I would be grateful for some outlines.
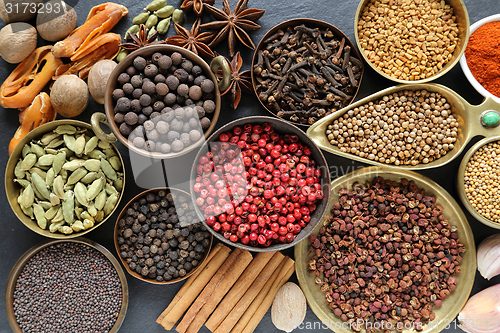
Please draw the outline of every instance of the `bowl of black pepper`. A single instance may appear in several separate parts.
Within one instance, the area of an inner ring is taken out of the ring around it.
[[[115,248],[127,272],[136,278],[146,282],[157,284],[171,284],[185,279],[194,274],[208,256],[212,245],[213,238],[201,222],[193,223],[198,220],[189,194],[179,189],[171,188],[157,188],[147,190],[134,197],[123,209],[119,215],[115,227],[114,236]]]
[[[300,18],[285,21],[270,29],[259,43],[254,54],[252,64],[252,83],[257,97],[263,106],[272,114],[300,126],[310,126],[318,120],[343,108],[351,103],[358,93],[363,75],[364,66],[356,47],[342,31],[327,22],[311,19]]]
[[[92,123],[96,134],[103,140],[118,140],[132,151],[144,156],[161,159],[173,158],[186,154],[202,144],[215,128],[220,112],[221,103],[220,94],[221,89],[226,89],[229,83],[230,75],[229,63],[222,57],[214,58],[210,66],[202,59],[195,54],[185,49],[171,45],[153,45],[134,51],[119,63],[112,73],[107,84],[104,104],[106,115],[99,113],[93,115]],[[100,128],[99,121],[108,125],[116,138],[105,134]],[[222,68],[223,79],[219,80],[213,73]]]
[[[29,332],[77,332],[81,333],[100,332],[117,333],[122,324],[128,307],[129,292],[126,276],[116,258],[103,246],[84,238],[46,241],[30,249],[16,262],[9,275],[5,295],[5,303],[8,320],[14,333]]]

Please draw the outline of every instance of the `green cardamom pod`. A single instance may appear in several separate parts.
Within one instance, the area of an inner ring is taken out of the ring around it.
[[[32,219],[34,219],[33,207],[25,208],[21,206],[20,207],[24,214]]]
[[[45,180],[47,186],[50,187],[51,187],[55,178],[55,173],[53,168],[51,168],[47,171],[46,175]]]
[[[150,2],[145,9],[147,11],[153,11],[158,10],[167,5],[167,1],[165,0],[155,0],[151,2]]]
[[[105,215],[106,216],[110,214],[112,212],[116,205],[118,201],[118,196],[117,194],[113,194],[109,196],[109,197],[106,201],[106,203],[103,210]]]
[[[71,227],[63,225],[64,226],[59,227],[59,231],[64,234],[68,235],[73,233],[73,229]]]
[[[95,149],[89,153],[88,156],[94,159],[100,160],[102,158],[106,158],[106,155],[101,151],[97,149]]]
[[[26,146],[23,146],[22,152],[22,156],[23,158],[27,156],[27,155],[31,153],[31,149],[28,145],[24,145]]]
[[[75,137],[71,135],[65,135],[67,134],[63,135],[63,139],[65,144],[67,148],[74,152],[75,150],[76,139]]]
[[[87,142],[85,146],[84,152],[86,156],[87,155],[96,148],[99,140],[95,135],[94,137],[90,138]]]
[[[145,26],[149,29],[150,29],[155,26],[158,22],[158,18],[157,16],[153,14],[154,15],[150,15],[145,24]]]
[[[92,217],[88,211],[83,211],[81,214],[81,218],[79,218],[83,220],[87,219],[93,222],[94,222],[94,218]]]
[[[160,18],[166,18],[171,17],[174,11],[174,7],[170,5],[168,5],[154,12],[154,14],[158,16]]]
[[[99,178],[99,174],[96,172],[90,172],[80,180],[83,183],[87,185],[91,183],[98,178]]]
[[[44,152],[48,154],[54,155],[58,155],[56,154],[59,153],[59,150],[54,149],[50,148],[44,148]]]
[[[89,205],[88,210],[89,214],[93,217],[95,217],[97,214],[97,209],[96,209],[94,204],[92,201]]]
[[[86,196],[87,200],[94,200],[95,197],[99,194],[102,189],[102,183],[105,182],[104,178],[98,178],[90,185],[89,185]]]
[[[74,192],[70,190],[65,192],[65,196],[63,201],[62,204],[62,210],[64,219],[67,223],[71,224],[75,221],[74,210],[75,205],[74,198]]]
[[[119,194],[117,190],[116,190],[114,186],[108,183],[106,183],[105,188],[105,189],[109,196],[110,195],[114,194],[118,195]]]
[[[107,194],[105,190],[102,190],[97,196],[94,201],[95,206],[97,210],[101,210],[103,209],[107,199]]]
[[[139,26],[137,25],[143,24],[146,22],[149,17],[149,12],[143,12],[134,17],[132,21],[133,24]],[[138,28],[137,31],[131,31],[129,32],[136,33],[140,30]],[[126,32],[128,33],[130,29]]]
[[[122,49],[116,57],[115,60],[119,63],[128,56],[128,52],[126,50]]]
[[[51,208],[52,208],[52,204],[48,201],[38,201],[38,203],[44,210],[45,211]]]
[[[62,169],[73,172],[74,171],[79,168],[83,166],[86,161],[79,159],[74,159],[70,161],[63,164]]]
[[[33,172],[32,177],[32,185],[42,196],[44,198],[48,200],[50,196],[50,193],[45,181],[39,174]]]
[[[88,172],[87,171],[84,167],[80,167],[71,174],[68,178],[66,185],[71,185],[75,184],[81,180],[82,178],[86,176]]]
[[[14,183],[15,182],[19,184],[24,188],[28,188],[26,187],[31,184],[30,181],[23,179],[14,179]]]
[[[84,167],[88,170],[92,172],[97,172],[101,169],[102,165],[102,162],[96,159],[87,159],[83,164]]]
[[[60,135],[54,132],[49,132],[51,133],[47,133],[40,139],[40,143],[44,146],[47,146],[51,141],[59,137]]]
[[[75,141],[75,154],[80,155],[84,152],[85,147],[86,143],[85,137],[84,135],[80,135]]]
[[[50,209],[45,212],[45,218],[50,221],[55,217],[60,208],[60,204],[59,206],[54,206],[50,208]]]
[[[22,160],[19,160],[15,167],[14,172],[16,178],[21,179],[25,177],[25,171],[21,169],[22,167]]]
[[[184,21],[184,11],[179,9],[175,9],[172,15],[172,21],[176,24],[182,25]]]
[[[66,125],[60,125],[54,129],[54,132],[61,135],[63,134],[74,135],[77,131],[77,130],[74,126],[64,124]]]
[[[47,227],[47,221],[45,217],[45,212],[43,208],[39,205],[35,203],[34,205],[33,203],[33,212],[38,225],[41,229],[46,229]]]
[[[80,221],[75,221],[71,227],[72,228],[74,232],[79,232],[85,229],[85,228],[82,222]]]
[[[31,207],[33,205],[35,198],[35,194],[33,188],[30,183],[24,190],[23,190],[21,195],[20,196],[20,201],[19,203],[22,207],[27,208]]]
[[[62,207],[60,207],[57,212],[53,219],[52,217],[51,223],[58,223],[62,222],[64,225],[64,218],[62,210]]]
[[[164,19],[159,22],[157,26],[157,30],[159,34],[165,34],[167,33],[170,26],[171,20],[170,16],[169,18]]]
[[[54,157],[53,166],[54,172],[57,176],[61,170],[66,160],[66,154],[63,150],[62,152],[60,152]]]
[[[74,192],[75,196],[75,197],[79,204],[86,207],[88,206],[88,201],[86,197],[87,195],[87,189],[85,185],[83,183],[79,182],[75,184]]]
[[[119,171],[121,168],[121,162],[119,157],[117,156],[112,156],[109,160],[109,162],[113,168],[114,170]]]
[[[155,32],[157,32],[154,26],[150,29],[149,29],[147,38],[149,39]],[[158,40],[158,36],[155,40],[156,41]]]
[[[59,231],[59,230],[64,224],[64,222],[59,222],[57,223],[53,223],[49,226],[49,230],[51,233],[55,233],[55,232]]]
[[[102,149],[112,149],[111,144],[109,144],[109,143],[105,141],[99,140],[98,147]]]
[[[45,150],[40,146],[35,143],[32,142],[30,145],[31,147],[31,152],[35,153],[39,159],[41,157],[44,155],[45,155]]]
[[[61,175],[59,175],[54,179],[53,186],[53,191],[62,201],[64,198],[64,181]]]
[[[44,179],[46,178],[46,172],[37,167],[34,167],[28,170],[30,174],[36,173],[37,174]]]
[[[92,228],[94,226],[94,222],[88,219],[84,219],[83,221],[83,225],[85,230]]]
[[[98,223],[104,220],[104,212],[103,210],[99,210],[96,215],[94,219],[96,220],[94,221]]]
[[[113,184],[115,188],[118,192],[121,192],[123,189],[123,178],[121,177],[117,179]]]
[[[53,140],[44,148],[56,148],[62,145],[63,143],[64,145],[64,140],[60,139],[59,140],[58,138]]]
[[[109,162],[105,159],[101,158],[100,165],[103,172],[106,176],[109,179],[113,181],[117,180],[117,175],[114,169]]]
[[[108,160],[113,156],[117,156],[117,155],[116,151],[112,148],[106,148],[108,149],[103,149],[104,154],[106,155],[106,159],[108,159]]]
[[[50,193],[49,199],[52,206],[55,207],[53,206],[58,206],[60,204],[60,200],[58,196],[55,194],[54,193]]]
[[[37,162],[37,158],[36,154],[32,153],[30,153],[26,155],[22,161],[21,168],[20,170],[22,171],[26,171],[31,169],[36,163]]]
[[[38,159],[38,164],[41,166],[52,166],[55,156],[56,155],[47,154],[42,156]]]

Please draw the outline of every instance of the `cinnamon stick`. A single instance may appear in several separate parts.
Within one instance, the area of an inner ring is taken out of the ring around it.
[[[276,252],[262,252],[257,254],[241,276],[212,314],[205,324],[205,326],[213,332],[220,324],[234,307],[246,292],[254,281],[271,259]]]
[[[268,281],[260,293],[254,300],[235,326],[231,332],[232,333],[239,333],[248,332],[247,327],[255,326],[256,327],[263,317],[257,317],[257,313],[258,309],[264,306],[263,302],[267,297],[272,294],[272,301],[280,287],[287,281],[294,271],[294,261],[287,256],[283,261],[279,268]],[[265,310],[264,314],[269,309],[270,305]]]
[[[209,262],[208,260],[206,266],[199,270],[194,274],[199,273],[196,277],[193,276],[189,278],[191,284],[184,289],[184,293],[178,297],[180,295],[175,295],[173,302],[177,303],[171,306],[169,304],[170,311],[166,312],[161,321],[161,325],[167,330],[171,330],[184,313],[194,301],[213,277],[229,256],[231,251],[228,247],[221,245]]]
[[[179,324],[176,329],[180,333],[187,333],[196,332],[201,328],[208,317],[212,312],[220,301],[234,284],[252,260],[252,255],[248,251],[237,248],[231,254],[210,281],[189,309],[182,320]]]
[[[278,269],[285,256],[279,252],[276,252],[267,264],[265,269],[261,271],[255,280],[238,302],[231,310],[223,320],[222,322],[215,327],[215,330],[208,326],[208,324],[212,317],[209,320],[206,325],[213,333],[229,333],[241,317],[245,312],[252,302],[262,290],[264,286],[276,271],[276,277],[280,269]],[[221,306],[222,302],[213,315],[214,316]]]

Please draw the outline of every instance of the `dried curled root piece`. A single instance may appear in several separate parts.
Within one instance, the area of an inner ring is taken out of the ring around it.
[[[49,95],[45,91],[36,96],[31,105],[22,111],[19,115],[19,119],[21,124],[17,130],[9,145],[9,156],[17,145],[30,131],[39,126],[54,120],[57,115],[51,104]]]
[[[113,3],[105,3],[92,8],[84,24],[76,29],[67,37],[63,40],[55,44],[52,49],[53,54],[57,57],[72,57],[81,49],[87,48],[92,41],[94,39],[109,32],[120,20],[123,16],[127,15],[128,11],[127,8],[121,5]]]
[[[76,75],[83,79],[87,78],[89,72],[93,65],[102,60],[114,58],[120,51],[121,37],[120,35],[112,33],[108,33],[95,38],[83,47],[79,48],[78,52],[71,57],[72,62],[68,64],[63,64],[55,71],[54,80],[63,75],[72,74]]]
[[[52,78],[55,73],[57,68],[63,64],[61,60],[53,55],[51,51],[51,46],[45,46],[37,49],[27,58],[17,66],[17,67],[4,82],[0,88],[0,105],[6,108],[27,108],[30,104]]]

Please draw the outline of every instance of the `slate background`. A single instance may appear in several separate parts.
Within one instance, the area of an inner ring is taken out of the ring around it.
[[[352,0],[335,0],[323,1],[307,0],[295,1],[275,0],[271,1],[253,0],[249,2],[249,8],[259,8],[267,11],[258,23],[263,27],[250,35],[256,45],[268,30],[284,20],[303,17],[324,20],[338,27],[354,42],[354,16],[359,2]],[[127,333],[143,332],[154,333],[165,332],[163,328],[155,323],[156,318],[167,306],[175,294],[181,288],[182,283],[166,286],[158,286],[140,281],[127,274],[130,292],[129,308],[120,332]],[[20,223],[9,207],[5,193],[0,196],[0,212],[3,216],[0,220],[0,290],[4,292],[9,272],[19,257],[31,247],[43,241],[44,238],[32,232]],[[162,179],[152,176],[152,170],[158,170],[159,165],[155,165],[141,174],[133,176],[129,153],[122,145],[118,144],[127,168],[126,190],[118,211],[134,196],[144,189],[161,183]],[[0,174],[4,174],[8,156],[8,145],[19,124],[16,110],[2,110],[0,112]],[[270,115],[260,105],[255,95],[243,95],[238,111],[234,111],[224,102],[217,128],[230,121],[239,118],[254,115]],[[483,98],[469,85],[458,64],[452,70],[435,82],[445,85],[459,93],[471,104],[480,104]],[[436,181],[447,190],[459,201],[455,184],[458,168],[463,154],[449,165],[421,173]],[[193,163],[195,152],[173,161],[167,161],[166,165],[169,177],[171,186],[188,189],[183,182],[188,181],[190,167]],[[468,10],[471,24],[487,16],[500,12],[500,2],[496,0],[464,0]],[[366,66],[364,77],[356,101],[384,88],[392,86],[392,82],[383,78]],[[113,243],[113,228],[118,212],[104,224],[85,236],[107,247],[116,256]],[[363,164],[324,153],[332,171],[332,179],[336,177],[364,166]],[[129,8],[129,14],[112,30],[123,34],[130,25],[133,17],[141,12],[148,1],[116,0]],[[75,1],[69,0],[70,5],[76,4],[75,8],[78,14],[78,26],[83,23],[91,7],[102,2],[98,0]],[[474,220],[464,209],[475,235],[476,244],[496,231]],[[472,294],[500,282],[500,276],[488,282],[477,273]],[[271,321],[269,310],[255,332],[273,332],[277,331]],[[91,101],[88,108],[78,119],[89,122],[92,112],[104,112],[104,107]],[[6,316],[5,305],[3,300],[0,304],[0,333],[11,332]],[[15,67],[0,59],[0,82],[3,82]],[[253,51],[245,49],[239,44],[246,70],[250,68]],[[320,321],[308,307],[305,322],[309,325]],[[448,333],[461,332],[454,321],[446,331]],[[190,27],[195,15],[189,14],[186,18],[185,27]],[[228,56],[227,46],[223,45],[215,49],[222,54]],[[169,4],[179,7],[182,1],[172,0]],[[215,5],[221,9],[223,0],[216,0]],[[304,328],[296,331],[313,332],[318,330]],[[173,25],[168,32],[168,37],[175,33]],[[480,139],[476,138],[468,146],[464,152]],[[231,8],[236,5],[236,0],[230,0]],[[293,250],[287,250],[287,254],[293,256]],[[204,22],[211,19],[205,14]],[[137,156],[132,156],[133,161],[137,161]],[[0,22],[0,29],[6,24]],[[39,40],[39,46],[46,42]],[[205,327],[201,332],[209,332]]]

